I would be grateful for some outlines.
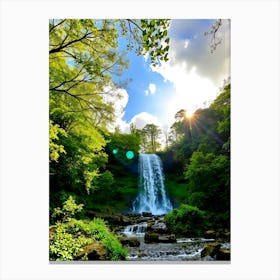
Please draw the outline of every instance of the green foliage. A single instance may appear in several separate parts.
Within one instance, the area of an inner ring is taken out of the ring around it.
[[[116,235],[110,232],[110,231],[103,220],[97,218],[91,221],[83,221],[74,219],[73,217],[76,213],[81,211],[84,205],[77,205],[72,197],[68,197],[70,198],[64,202],[62,209],[57,208],[54,214],[62,216],[62,221],[64,222],[59,221],[53,226],[54,230],[50,235],[50,245],[49,250],[50,256],[50,260],[73,260],[77,254],[83,251],[85,246],[97,241],[101,242],[107,250],[107,260],[116,260],[125,259],[127,255],[127,251],[122,246]]]
[[[161,131],[159,127],[154,124],[148,124],[141,130],[140,131],[142,145],[141,148],[142,152],[147,153],[154,153],[159,149],[161,145],[160,144],[157,140],[159,140],[160,134],[161,136]]]
[[[83,206],[83,204],[81,204],[77,205],[73,197],[72,196],[68,196],[70,197],[63,203],[63,207],[61,208],[58,207],[54,209],[52,216],[52,218],[57,219],[61,221],[66,221],[75,216],[75,214],[76,214],[82,210]]]
[[[126,165],[133,165],[137,158],[140,142],[139,135],[135,134],[127,136],[122,136],[117,134],[109,136],[108,130],[114,122],[118,114],[114,107],[114,101],[121,97],[119,86],[112,77],[120,76],[129,65],[123,53],[118,52],[118,43],[121,36],[126,36],[129,40],[128,49],[137,49],[137,53],[142,55],[146,53],[150,54],[152,63],[167,57],[169,39],[167,37],[168,20],[131,20],[107,19],[103,20],[83,19],[50,19],[49,24],[49,98],[50,134],[49,141],[50,163],[50,193],[51,209],[61,205],[61,199],[58,194],[73,194],[77,197],[81,197],[86,194],[90,195],[98,190],[113,193],[109,189],[114,183],[113,175],[106,166],[110,152],[107,145],[107,141],[111,141],[119,145],[119,157]],[[124,157],[121,149],[134,151],[135,158],[131,160]],[[153,40],[148,39],[144,34],[152,34]]]
[[[84,246],[90,244],[94,241],[92,238],[88,238],[84,236],[78,232],[75,234],[71,233],[71,228],[69,223],[57,223],[55,229],[54,233],[50,237],[50,241],[49,250],[50,260],[64,261],[69,260],[73,260],[76,255],[82,251]]]
[[[53,123],[54,122],[50,120],[49,123],[49,143],[50,157],[50,161],[56,161],[57,163],[60,154],[62,153],[66,154],[66,152],[63,145],[57,143],[59,139],[59,135],[67,136],[67,134],[64,129],[60,128],[58,124],[54,125]]]
[[[186,118],[184,109],[177,112],[175,116],[175,121],[171,128],[171,132],[169,138],[170,144],[169,149],[162,156],[163,160],[163,164],[167,172],[166,176],[167,188],[173,200],[195,206],[204,211],[207,223],[211,228],[229,227],[230,217],[230,84],[226,84],[221,92],[211,105],[207,108],[196,110],[192,118]],[[184,187],[174,178],[173,173],[178,178],[184,174],[185,178]]]
[[[181,204],[179,208],[177,208],[173,209],[170,213],[165,216],[165,221],[168,229],[173,232],[179,234],[177,235],[191,234],[195,234],[199,235],[204,231],[205,227],[205,213],[199,209],[197,207],[185,204]]]
[[[195,205],[208,212],[213,217],[219,214],[223,216],[221,222],[228,220],[226,224],[220,224],[220,226],[229,226],[230,189],[230,162],[228,156],[224,155],[216,155],[209,153],[203,154],[205,153],[199,151],[193,153],[190,164],[186,168],[185,176],[188,181],[188,189],[189,197],[188,201],[193,205]],[[216,218],[216,223],[215,227],[217,227],[219,222]]]
[[[149,53],[151,60],[153,66],[156,66],[158,58],[161,61],[168,61],[168,56],[169,44],[170,40],[167,36],[167,32],[169,25],[169,20],[163,19],[157,19],[145,20],[140,20],[142,32],[143,43],[143,47],[139,49],[139,52],[143,52],[144,54]]]
[[[126,20],[120,20],[120,26],[122,30],[122,35],[129,36],[128,50],[131,50],[136,47],[136,53],[139,55],[144,55],[148,54],[151,60],[152,65],[155,66],[162,61],[168,61],[168,55],[170,39],[167,35],[168,35],[168,28],[171,20],[165,19],[128,19]]]
[[[106,248],[108,252],[108,259],[111,260],[118,260],[123,259],[127,256],[127,252],[122,246],[119,240],[116,235],[112,234],[107,227],[105,223],[102,219],[97,219],[96,217],[93,222],[89,222],[89,227],[91,232],[94,236],[95,240],[100,240],[102,243]]]
[[[114,133],[110,133],[108,137],[107,138],[109,143],[108,144],[108,153],[117,160],[120,164],[127,165],[133,164],[138,159],[138,155],[140,147],[140,136],[137,134],[128,134]],[[132,151],[134,155],[135,156],[131,159],[127,158],[126,154],[128,151]]]

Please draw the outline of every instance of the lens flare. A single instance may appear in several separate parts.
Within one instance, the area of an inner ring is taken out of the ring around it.
[[[130,159],[134,158],[134,152],[132,151],[127,151],[126,156],[129,160]]]

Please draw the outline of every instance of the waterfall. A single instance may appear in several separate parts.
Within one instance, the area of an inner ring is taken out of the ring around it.
[[[157,155],[153,154],[139,154],[139,177],[140,175],[139,184],[139,193],[136,199],[133,203],[133,212],[139,213],[144,212],[150,212],[155,215],[166,214],[172,210],[172,206],[170,201],[166,194],[164,183],[164,176],[162,168],[162,164],[160,159]]]

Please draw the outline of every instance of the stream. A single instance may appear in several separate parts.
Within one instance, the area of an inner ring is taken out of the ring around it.
[[[221,244],[221,249],[226,249],[230,250],[230,242],[225,239],[203,238],[202,237],[196,238],[190,237],[171,239],[169,241],[168,237],[175,236],[163,231],[165,231],[165,225],[163,221],[164,215],[159,216],[157,215],[153,215],[149,217],[142,217],[140,221],[134,224],[123,227],[118,231],[119,236],[126,239],[134,241],[139,241],[138,246],[125,245],[128,251],[128,261],[216,261],[215,257],[207,256],[201,257],[201,253],[207,244],[212,244],[216,242]],[[146,232],[160,229],[159,240],[155,242],[146,242],[145,237]],[[149,224],[149,231],[147,228]]]

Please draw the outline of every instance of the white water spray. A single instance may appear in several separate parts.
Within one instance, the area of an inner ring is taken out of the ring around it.
[[[170,201],[166,194],[164,183],[164,176],[162,168],[161,160],[157,155],[153,154],[139,154],[139,174],[140,178],[139,183],[140,191],[139,189],[139,194],[133,204],[133,212],[139,213],[144,212],[150,212],[153,214],[157,215],[169,213],[173,209]]]

